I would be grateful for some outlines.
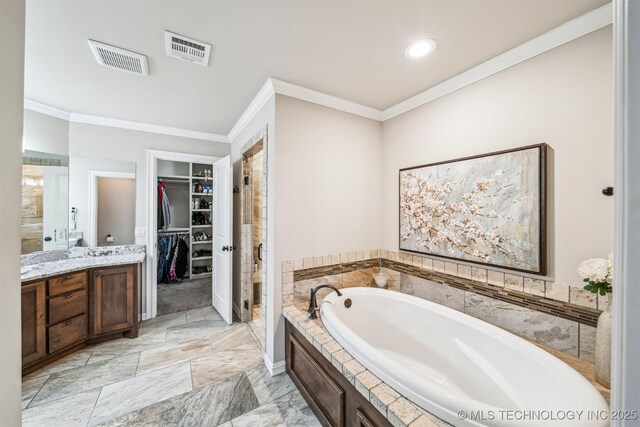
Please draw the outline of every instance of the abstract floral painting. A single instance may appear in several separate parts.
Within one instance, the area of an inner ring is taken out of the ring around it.
[[[404,169],[400,170],[400,249],[516,270],[542,274],[546,274],[546,249],[545,244],[546,216],[545,209],[546,143],[512,150]]]

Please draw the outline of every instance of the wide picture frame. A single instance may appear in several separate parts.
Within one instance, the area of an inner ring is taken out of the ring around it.
[[[401,169],[399,171],[399,250],[539,275],[547,274],[547,243],[546,239],[547,221],[546,203],[547,193],[547,143],[517,148]]]

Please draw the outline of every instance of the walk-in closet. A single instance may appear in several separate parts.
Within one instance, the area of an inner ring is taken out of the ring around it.
[[[158,160],[157,171],[158,198],[157,205],[157,316],[212,305],[213,241],[213,192],[212,164]]]

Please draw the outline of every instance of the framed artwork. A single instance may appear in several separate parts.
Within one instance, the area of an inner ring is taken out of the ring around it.
[[[547,144],[538,144],[509,150],[401,169],[399,173],[400,217],[399,237],[401,250],[542,275],[546,274],[546,166]]]

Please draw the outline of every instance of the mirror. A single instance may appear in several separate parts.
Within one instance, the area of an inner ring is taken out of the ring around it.
[[[59,249],[67,249],[69,244],[68,211],[69,157],[34,151],[26,150],[23,155],[22,178],[22,192],[21,253],[25,254],[37,251],[47,251]]]
[[[23,155],[22,200],[22,254],[71,248],[75,246],[89,247],[134,244],[135,240],[135,166],[133,162],[63,156],[48,153],[26,150]]]
[[[71,157],[69,161],[69,215],[70,246],[98,247],[105,246],[135,244],[135,163],[126,161]]]

